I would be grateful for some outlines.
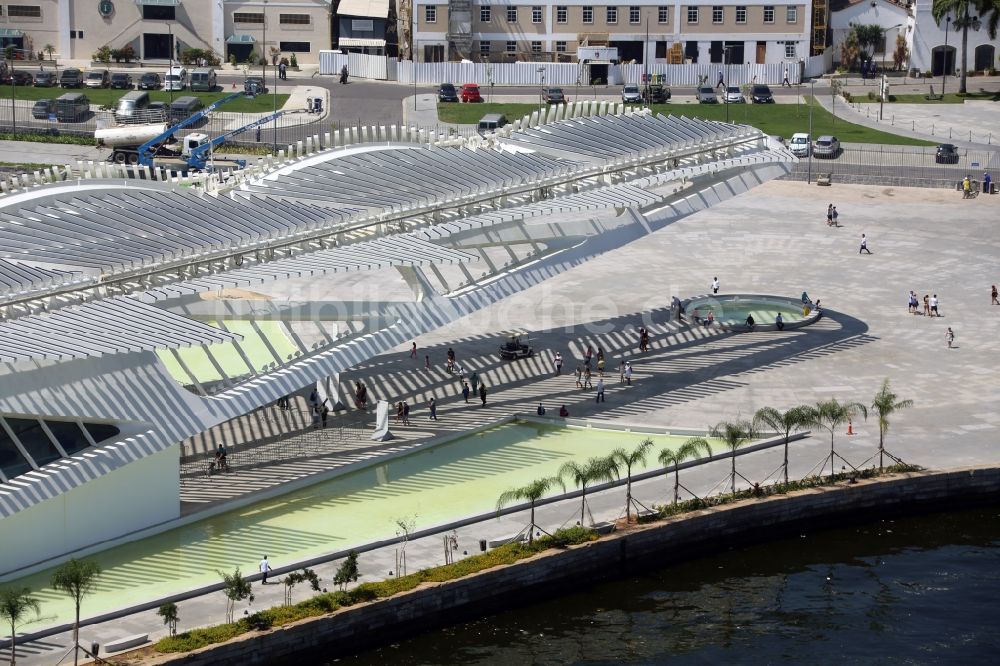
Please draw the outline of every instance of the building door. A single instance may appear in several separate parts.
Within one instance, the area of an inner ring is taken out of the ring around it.
[[[243,63],[247,62],[254,47],[253,43],[234,43],[226,45],[226,57],[228,61],[234,55],[237,63]]]
[[[595,85],[608,84],[608,64],[596,64],[592,63],[589,65],[590,79],[590,84]]]
[[[756,64],[765,64],[766,60],[766,41],[758,41],[756,45]]]
[[[933,49],[932,58],[932,72],[934,76],[940,76],[945,72],[952,76],[955,71],[955,59],[956,49],[950,46],[946,47],[942,46],[938,46]]]
[[[982,71],[994,66],[995,61],[995,47],[987,44],[978,46],[975,50],[974,55],[974,71]]]
[[[143,33],[143,52],[142,57],[146,60],[170,60],[172,53],[171,34],[147,33]]]
[[[710,44],[710,49],[709,54],[711,63],[716,64],[723,63],[723,41],[712,41]]]
[[[444,62],[444,45],[424,45],[424,62]]]
[[[699,52],[699,43],[696,41],[687,41],[685,44],[685,59],[690,61],[693,65],[698,62]]]

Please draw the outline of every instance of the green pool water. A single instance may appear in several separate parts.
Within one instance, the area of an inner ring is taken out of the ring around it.
[[[751,313],[757,324],[774,324],[777,312],[781,313],[783,320],[787,323],[800,321],[805,317],[801,304],[795,301],[776,298],[752,298],[719,296],[721,297],[705,297],[691,300],[686,306],[685,311],[693,319],[696,315],[702,319],[708,316],[709,311],[713,311],[715,321],[724,324],[743,324]]]
[[[499,426],[277,497],[237,509],[91,556],[103,570],[95,593],[84,601],[84,616],[92,616],[219,581],[217,570],[255,572],[261,556],[266,553],[275,567],[395,536],[397,518],[415,516],[417,530],[492,511],[500,492],[544,476],[554,475],[563,462],[605,455],[616,447],[632,448],[648,435],[656,444],[644,469],[655,468],[660,449],[677,447],[688,438],[520,423]],[[51,570],[2,584],[30,587],[41,603],[45,621],[31,629],[72,621],[72,608],[67,597],[50,589]]]

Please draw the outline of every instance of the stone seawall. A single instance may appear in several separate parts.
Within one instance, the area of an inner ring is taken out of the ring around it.
[[[992,466],[904,474],[734,503],[631,528],[589,543],[562,550],[551,550],[528,559],[444,583],[425,584],[409,592],[263,632],[256,632],[190,653],[158,656],[143,663],[228,666],[263,663],[278,664],[309,659],[328,659],[399,640],[417,632],[474,618],[500,609],[545,599],[563,590],[584,587],[598,581],[625,575],[639,567],[664,565],[739,543],[757,542],[804,528],[811,530],[861,520],[936,510],[978,503],[1000,501],[1000,467]]]

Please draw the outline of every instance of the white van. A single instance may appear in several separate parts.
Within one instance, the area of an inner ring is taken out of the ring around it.
[[[189,82],[189,75],[187,70],[183,67],[175,66],[167,71],[164,77],[164,84],[163,89],[166,91],[181,91],[187,89]]]
[[[796,133],[791,138],[788,145],[794,156],[801,157],[808,157],[810,153],[811,145],[809,133]]]

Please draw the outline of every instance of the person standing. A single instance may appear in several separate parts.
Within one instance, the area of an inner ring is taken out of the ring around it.
[[[625,375],[626,385],[631,386],[631,382],[633,371],[630,362],[626,362],[625,364],[624,377]]]
[[[910,290],[908,297],[908,311],[914,315],[918,314],[918,300],[914,291]]]
[[[991,190],[991,177],[988,172],[984,172],[983,176],[982,185],[982,192],[985,194],[990,194]]]
[[[940,317],[938,306],[938,297],[934,293],[930,299],[930,311],[931,315],[936,317]]]
[[[833,225],[833,205],[831,202],[828,206],[826,218],[828,227]]]
[[[596,398],[596,402],[600,403],[605,401],[605,386],[603,378],[599,378],[597,383],[596,390],[597,391]]]
[[[402,405],[403,409],[403,425],[410,425],[409,419],[410,407],[407,401],[403,401]]]
[[[563,363],[562,356],[560,352],[556,352],[553,363],[555,368],[555,375],[561,375],[561,370]]]
[[[992,285],[991,292],[991,305],[1000,305],[1000,300],[998,300],[998,289],[996,285]]]
[[[870,254],[872,254],[868,248],[867,245],[868,240],[864,232],[861,236],[861,242],[859,250],[859,256],[863,252]]]
[[[412,344],[410,352],[410,359],[418,357],[417,356],[417,346],[415,340]]]
[[[620,360],[619,368],[619,372],[620,376],[619,383],[624,385],[625,381],[625,362]]]
[[[480,378],[477,372],[474,371],[471,376],[469,382],[470,380],[472,394],[475,395],[477,392],[480,381]]]
[[[713,279],[712,286],[712,290],[713,294],[717,294],[719,291],[721,285],[718,277],[714,277]]]
[[[836,206],[833,206],[831,212],[832,226],[839,227],[838,219],[839,215]]]
[[[425,355],[425,368],[426,370],[430,370],[430,368],[429,355]]]
[[[463,382],[462,393],[465,403],[469,402],[470,389],[468,383]]]
[[[590,367],[586,365],[584,371],[584,376],[583,389],[585,390],[593,387],[592,384],[592,376]]]
[[[931,312],[929,302],[929,295],[925,294],[923,298],[923,314],[926,316],[930,316]]]
[[[429,402],[430,419],[436,421],[437,421],[436,408],[437,410],[436,402],[434,397],[432,397]]]
[[[447,371],[452,373],[454,366],[456,357],[453,348],[449,348],[447,352]]]
[[[949,327],[946,332],[946,340],[948,348],[953,348],[953,344],[955,336],[951,328]]]
[[[783,317],[779,311],[775,317],[775,324],[778,331],[783,331],[784,327]]]
[[[268,556],[265,554],[259,564],[259,569],[262,574],[262,584],[266,585],[267,581],[268,575],[272,568],[268,560]]]
[[[487,401],[487,389],[485,383],[482,383],[479,388],[479,394],[481,401],[481,406],[485,408]]]

